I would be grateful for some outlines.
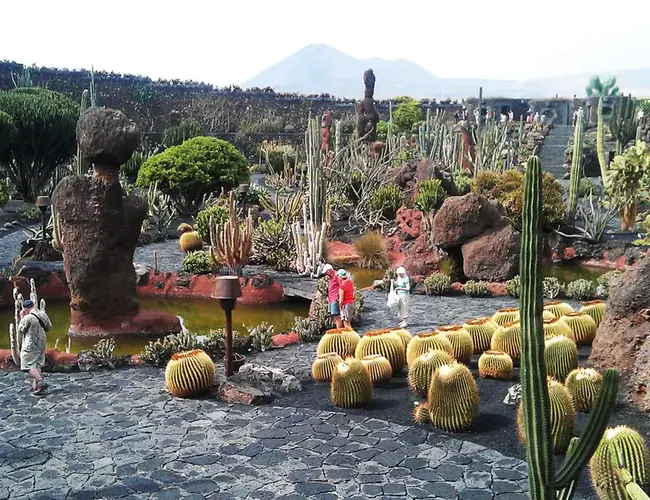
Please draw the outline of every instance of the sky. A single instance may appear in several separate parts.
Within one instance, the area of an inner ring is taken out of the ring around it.
[[[119,0],[103,1],[53,0],[3,0],[0,12],[0,59],[51,67],[90,68],[162,78],[192,79],[220,86],[239,84],[311,43],[327,44],[358,58],[410,59],[440,78],[532,79],[580,73],[612,73],[618,70],[650,67],[649,0],[618,0],[614,3],[601,0],[490,0],[417,0],[400,2],[347,0],[312,1],[284,0]]]

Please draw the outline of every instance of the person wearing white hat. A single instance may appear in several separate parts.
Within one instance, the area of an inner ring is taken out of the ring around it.
[[[326,263],[322,268],[322,274],[329,276],[328,287],[328,312],[334,321],[336,328],[342,328],[341,313],[339,303],[339,293],[341,281],[332,265]]]
[[[396,278],[393,282],[394,288],[397,294],[399,300],[398,301],[397,309],[398,315],[401,321],[399,325],[400,328],[406,328],[408,325],[408,314],[410,299],[410,280],[404,268],[399,266],[396,271]]]

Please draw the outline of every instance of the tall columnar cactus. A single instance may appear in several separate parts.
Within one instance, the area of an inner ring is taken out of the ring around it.
[[[303,223],[297,222],[292,226],[292,233],[296,251],[296,267],[299,274],[306,276],[316,277],[318,271],[319,265],[323,260],[323,252],[325,244],[325,236],[327,227],[327,223],[323,221],[319,229],[308,215],[307,205],[303,204]]]
[[[636,136],[638,123],[635,100],[630,96],[621,96],[615,104],[612,116],[609,122],[610,131],[616,140],[616,144],[615,151],[616,155],[621,155],[629,142],[633,140]]]
[[[13,291],[14,305],[14,322],[10,324],[9,331],[10,347],[12,358],[16,366],[20,367],[20,353],[22,345],[22,336],[18,332],[18,327],[21,319],[20,316],[22,309],[24,298],[17,287],[14,287]],[[30,294],[29,298],[35,305],[38,309],[45,310],[46,304],[44,298],[39,301],[37,293],[35,281],[32,277],[30,280]]]
[[[529,473],[530,497],[534,500],[550,500],[556,498],[556,488],[560,491],[563,498],[570,498],[572,488],[599,443],[615,401],[618,383],[618,372],[610,369],[604,374],[603,388],[578,443],[567,457],[556,475],[554,471],[550,423],[550,408],[544,350],[543,322],[542,318],[543,302],[541,265],[542,247],[542,171],[540,159],[533,156],[528,160],[525,182],[520,261],[521,282],[520,313],[522,332],[521,365],[523,428],[527,444],[526,451]]]
[[[600,96],[597,109],[597,141],[596,143],[597,155],[600,167],[603,185],[607,190],[608,172],[608,165],[605,148],[605,132],[603,112],[603,98]]]
[[[310,117],[305,135],[305,146],[307,173],[306,183],[308,192],[309,216],[311,221],[319,227],[325,219],[326,201],[327,196],[326,191],[326,178],[324,172],[324,168],[326,160],[324,152],[320,149],[321,137],[320,138],[321,129],[317,120]]]
[[[584,119],[582,110],[578,110],[576,121],[574,128],[572,163],[570,175],[569,194],[569,199],[567,215],[567,220],[570,225],[574,223],[577,209],[579,182],[582,174],[583,136],[583,123]]]
[[[238,218],[236,208],[236,199],[233,191],[230,196],[230,212],[229,219],[224,223],[220,224],[211,219],[210,224],[211,256],[214,263],[221,266],[229,266],[235,273],[240,274],[243,267],[247,264],[248,260],[252,254],[253,234],[253,220],[250,213],[243,222]]]
[[[79,145],[77,145],[77,151],[75,161],[75,171],[76,175],[81,176],[85,174],[88,168],[87,163],[84,158],[83,152],[81,150]],[[89,93],[88,89],[83,89],[80,105],[80,116],[86,111],[88,107]]]

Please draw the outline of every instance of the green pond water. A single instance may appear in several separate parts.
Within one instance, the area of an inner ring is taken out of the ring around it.
[[[208,300],[160,299],[143,299],[139,302],[143,308],[169,312],[182,317],[188,330],[198,334],[207,334],[213,329],[224,327],[225,319],[223,311],[219,306],[218,301]],[[243,333],[264,321],[274,325],[277,333],[290,330],[293,326],[296,315],[307,316],[309,305],[306,301],[290,301],[276,305],[260,306],[237,306],[233,313],[233,328]],[[57,348],[65,351],[69,339],[67,335],[70,319],[68,301],[48,303],[46,309],[53,323],[53,328],[48,334],[48,347],[54,347],[58,340]],[[151,339],[116,339],[116,352],[121,355],[139,353]],[[0,348],[9,348],[9,324],[13,322],[13,309],[2,309],[0,313],[0,324],[6,333],[0,335]],[[70,351],[75,353],[81,350],[91,348],[98,339],[70,339]]]

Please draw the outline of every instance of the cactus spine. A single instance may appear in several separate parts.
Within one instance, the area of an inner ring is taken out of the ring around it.
[[[330,353],[318,354],[316,359],[312,365],[312,377],[315,381],[320,382],[330,381],[334,370],[339,363],[343,361],[337,352],[328,352]]]
[[[591,344],[595,337],[597,329],[596,323],[590,315],[584,312],[578,312],[574,313],[570,313],[562,317],[561,320],[568,325],[573,333],[577,345],[587,345]]]
[[[565,386],[571,395],[576,411],[586,413],[590,412],[602,387],[603,380],[601,374],[592,368],[577,368],[570,372],[567,377],[565,382]]]
[[[579,109],[574,130],[572,162],[570,175],[569,194],[569,198],[567,216],[567,220],[569,224],[575,223],[575,217],[577,209],[579,183],[582,173],[583,136],[583,111]]]
[[[551,301],[549,302],[545,302],[543,306],[545,311],[551,312],[555,318],[560,318],[564,315],[569,313],[574,312],[574,309],[568,304],[561,301]]]
[[[404,349],[406,350],[406,349],[412,338],[412,337],[411,333],[407,331],[408,330],[402,328],[398,328],[398,329],[391,330],[391,332],[399,336],[402,341],[404,345]]]
[[[631,96],[623,96],[619,97],[614,107],[613,113],[609,122],[609,126],[612,133],[616,140],[616,144],[615,151],[616,155],[621,155],[628,143],[636,137],[638,123],[636,113],[636,105],[634,100]]]
[[[554,337],[561,336],[565,336],[569,338],[575,342],[576,340],[572,330],[562,319],[556,318],[548,320],[543,320],[543,331],[545,340],[548,340]]]
[[[441,350],[453,357],[454,352],[452,344],[447,337],[437,332],[418,333],[413,337],[407,348],[406,358],[408,366],[411,367],[416,358],[431,350]]]
[[[367,404],[371,401],[373,387],[370,375],[361,361],[354,358],[350,358],[338,364],[333,371],[330,392],[331,401],[334,405],[346,408],[359,407]]]
[[[478,364],[478,370],[481,378],[490,378],[504,380],[512,378],[513,363],[512,359],[506,352],[487,350],[479,357]]]
[[[449,325],[441,327],[437,330],[448,338],[452,345],[455,359],[460,362],[466,365],[469,365],[473,356],[474,348],[472,339],[470,335],[462,326],[456,325]]]
[[[392,371],[393,375],[397,375],[406,363],[406,355],[402,340],[398,335],[389,330],[376,330],[367,332],[361,337],[355,350],[355,354],[356,358],[360,359],[370,355],[381,355],[389,361],[392,367]]]
[[[359,342],[360,337],[354,330],[342,328],[340,329],[335,329],[327,330],[319,341],[316,351],[318,355],[328,353],[335,352],[343,359],[354,356],[356,347]]]
[[[366,369],[370,375],[373,384],[379,384],[387,382],[392,378],[392,367],[388,359],[380,355],[374,354],[368,356],[364,356],[361,360]]]
[[[174,397],[184,398],[202,394],[211,390],[214,385],[215,367],[211,358],[202,349],[193,349],[193,350],[177,353],[172,356],[165,370],[165,380],[167,389]]]
[[[430,409],[428,403],[420,403],[415,405],[413,411],[413,418],[416,423],[421,424],[425,424],[430,422]]]
[[[467,321],[463,325],[463,327],[471,336],[474,348],[474,354],[480,354],[490,349],[492,336],[498,327],[499,326],[488,317],[483,318],[479,318]]]
[[[515,308],[502,308],[495,312],[491,320],[500,326],[501,326],[507,323],[511,323],[519,320],[519,310]]]
[[[599,326],[603,319],[605,314],[606,308],[605,302],[601,300],[593,300],[595,301],[584,302],[580,312],[583,312],[591,316],[594,320],[597,326]]]
[[[474,378],[468,367],[455,361],[437,369],[431,378],[428,397],[431,423],[436,427],[443,430],[455,432],[461,431],[470,427],[478,413],[479,399],[478,390]]]
[[[411,364],[408,375],[409,386],[411,390],[422,396],[427,395],[431,378],[434,372],[441,366],[452,363],[454,361],[453,357],[444,351],[438,350],[431,350],[414,359],[416,360]]]
[[[557,487],[565,498],[570,498],[572,487],[598,445],[615,401],[618,384],[618,371],[608,370],[604,376],[603,387],[578,443],[567,457],[559,471],[554,474],[550,421],[551,415],[545,361],[542,317],[543,303],[541,263],[542,249],[542,198],[542,171],[540,159],[533,156],[528,160],[525,178],[523,217],[520,257],[521,287],[520,310],[523,338],[521,354],[522,406],[522,425],[527,443],[526,453],[529,472],[530,497],[535,500],[555,500]]]
[[[514,363],[517,363],[520,357],[521,345],[521,339],[522,335],[521,330],[521,325],[519,321],[514,321],[516,322],[507,323],[498,328],[493,335],[491,342],[491,350],[505,352],[510,356]]]
[[[577,347],[574,341],[563,335],[559,335],[551,338],[545,341],[545,349],[544,354],[546,366],[548,371],[548,375],[553,377],[563,383],[567,376],[573,369],[577,368],[578,362],[578,354]]]

